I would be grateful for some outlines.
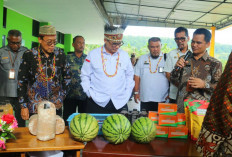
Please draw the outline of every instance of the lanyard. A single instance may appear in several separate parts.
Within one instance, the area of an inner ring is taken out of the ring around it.
[[[151,66],[150,56],[148,57],[149,59],[149,69],[150,73],[154,74],[155,73],[157,72],[159,64],[162,59],[162,56],[160,56],[160,58],[156,66],[156,70],[153,72],[152,73]],[[162,54],[163,54],[163,53],[162,52]]]
[[[12,66],[14,69],[14,64],[16,60],[18,54],[17,52],[13,62],[12,63],[12,59],[10,51],[8,51],[8,52]]]

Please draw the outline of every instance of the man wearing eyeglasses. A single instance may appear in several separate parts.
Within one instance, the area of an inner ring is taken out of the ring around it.
[[[119,27],[115,27],[106,25],[105,28],[104,40],[104,44],[102,47],[92,50],[88,55],[85,61],[81,70],[81,84],[85,93],[86,93],[88,97],[87,101],[86,110],[87,113],[116,113],[121,112],[122,108],[127,108],[127,103],[131,95],[132,90],[134,86],[133,76],[134,74],[132,65],[128,53],[120,49],[119,49],[123,44],[122,40],[123,38],[123,29]]]
[[[199,28],[193,33],[193,37],[191,43],[191,47],[193,52],[188,58],[184,57],[180,57],[175,66],[175,69],[171,73],[170,79],[172,83],[179,83],[177,96],[178,112],[184,113],[184,99],[208,100],[210,100],[212,94],[221,76],[222,72],[222,65],[220,61],[208,55],[207,49],[210,45],[211,35],[210,31],[204,28]]]
[[[63,99],[65,98],[71,78],[70,74],[70,70],[66,61],[66,57],[64,53],[55,49],[56,41],[56,32],[55,27],[49,25],[45,25],[40,27],[38,40],[40,44],[38,48],[34,48],[30,51],[24,53],[22,62],[20,66],[18,78],[18,90],[19,102],[21,106],[21,115],[24,120],[26,120],[33,114],[37,113],[38,104],[42,101],[47,100],[55,104],[56,109],[56,114],[62,116],[62,111]]]
[[[1,59],[0,66],[0,83],[1,81],[0,90],[0,102],[4,104],[8,102],[12,105],[15,113],[15,116],[18,122],[18,126],[20,127],[24,127],[25,126],[25,122],[21,117],[21,110],[20,106],[18,102],[17,93],[17,84],[18,72],[19,68],[24,52],[28,50],[25,46],[21,46],[22,38],[21,32],[17,30],[10,30],[8,33],[7,42],[8,40],[8,45],[4,47],[0,48],[0,61]]]
[[[135,102],[141,101],[141,110],[152,111],[158,111],[158,103],[161,102],[165,102],[168,96],[169,83],[163,71],[163,68],[165,64],[165,54],[161,52],[161,48],[162,46],[160,38],[156,37],[153,37],[148,40],[148,48],[150,52],[149,54],[146,54],[140,57],[135,67],[135,73],[134,77],[135,83],[134,94],[134,98]]]
[[[188,30],[185,28],[183,27],[179,27],[175,30],[174,34],[175,38],[174,38],[178,48],[171,51],[167,54],[167,60],[165,64],[164,71],[166,74],[166,76],[170,82],[170,75],[172,70],[173,70],[175,65],[177,61],[181,56],[185,55],[188,50],[188,43],[189,39]],[[176,100],[178,88],[177,89],[178,84],[176,84],[170,83],[169,96],[169,102],[172,103],[176,103]]]

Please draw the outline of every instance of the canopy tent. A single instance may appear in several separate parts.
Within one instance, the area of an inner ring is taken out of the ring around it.
[[[114,24],[118,24],[117,16],[121,16],[125,17],[127,25],[145,26],[176,27],[180,26],[184,26],[188,28],[197,28],[202,27],[210,29],[213,25],[218,29],[223,28],[232,24],[232,0],[93,0],[98,7],[104,9],[100,10],[103,15],[106,14],[104,17],[108,23],[111,17]]]
[[[65,34],[82,35],[86,37],[86,43],[91,44],[99,44],[103,42],[103,38],[104,24],[111,22],[116,25],[119,24],[119,17],[124,17],[126,25],[162,27],[176,27],[183,26],[187,28],[198,28],[203,27],[209,29],[213,28],[211,33],[215,34],[214,30],[222,29],[232,24],[232,0],[71,0],[67,1],[61,0],[29,0],[4,0],[4,6],[32,18],[42,22],[48,22],[55,26],[57,30]],[[214,42],[214,37],[212,41]]]

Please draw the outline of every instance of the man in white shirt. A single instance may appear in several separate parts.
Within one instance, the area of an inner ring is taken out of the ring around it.
[[[88,97],[86,107],[86,113],[117,113],[121,112],[122,108],[127,108],[127,103],[131,95],[131,93],[134,87],[134,82],[133,78],[134,74],[132,65],[128,53],[120,49],[119,49],[123,44],[122,37],[123,39],[123,29],[119,27],[107,26],[105,26],[104,43],[105,43],[102,47],[92,50],[88,55],[85,61],[81,70],[81,84],[85,93],[86,93]]]
[[[174,33],[175,37],[175,39],[174,39],[178,47],[178,48],[171,51],[167,54],[167,60],[165,64],[164,71],[166,74],[166,76],[170,82],[170,75],[172,70],[173,70],[176,63],[180,56],[181,56],[185,55],[188,50],[188,42],[189,40],[188,31],[186,28],[182,27],[178,27],[175,31]],[[178,88],[176,87],[179,85],[175,85],[171,83],[170,84],[170,88],[169,95],[170,103],[176,103],[176,100]]]
[[[148,39],[148,48],[150,52],[149,54],[144,55],[140,57],[135,67],[135,74],[134,78],[135,82],[134,95],[135,102],[141,101],[141,110],[145,109],[147,111],[157,111],[158,109],[158,103],[161,102],[165,102],[168,96],[169,83],[163,71],[163,68],[165,64],[165,56],[166,54],[161,53],[161,42],[160,38],[156,37],[155,37]]]

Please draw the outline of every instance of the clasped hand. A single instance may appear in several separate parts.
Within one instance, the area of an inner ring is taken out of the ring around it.
[[[202,79],[193,77],[190,77],[188,81],[189,85],[193,88],[205,88],[205,83]]]

